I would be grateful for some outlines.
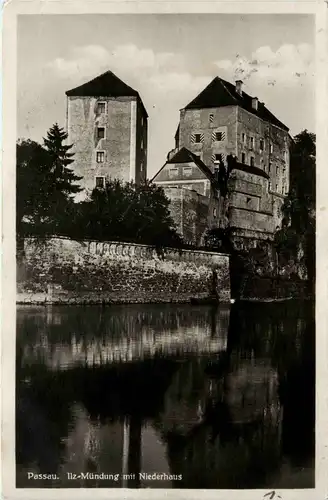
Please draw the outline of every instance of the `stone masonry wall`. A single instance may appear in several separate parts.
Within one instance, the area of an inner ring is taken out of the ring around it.
[[[174,187],[164,187],[165,195],[170,199],[170,213],[177,227],[177,229],[183,238],[184,242],[198,246],[200,246],[204,243],[202,239],[208,227],[210,197],[202,196],[196,191],[177,186]]]
[[[168,249],[164,249],[162,255],[158,255],[155,248],[142,245],[112,242],[80,241],[56,237],[43,240],[31,238],[24,240],[24,251],[19,253],[17,261],[17,303],[141,303],[188,302],[192,299],[206,299],[214,296],[214,287],[219,301],[228,302],[230,298],[229,255],[211,252]]]

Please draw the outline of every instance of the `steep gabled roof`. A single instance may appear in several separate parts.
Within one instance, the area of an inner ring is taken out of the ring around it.
[[[126,84],[111,71],[108,71],[104,73],[86,83],[79,86],[73,89],[66,91],[66,96],[87,97],[135,97],[139,99],[143,107],[144,106],[138,92]],[[146,113],[145,107],[144,109]]]
[[[241,96],[237,91],[236,93],[235,85],[216,76],[205,89],[183,109],[193,109],[212,108],[233,105],[239,105],[244,109],[260,118],[273,124],[287,131],[290,130],[286,126],[271,113],[262,102],[258,101],[258,108],[256,111],[252,106],[252,97],[243,91]]]
[[[171,159],[166,162],[168,164],[172,164],[194,162],[197,166],[204,174],[209,180],[213,180],[213,175],[211,171],[203,162],[198,156],[194,154],[186,148],[182,147]]]
[[[194,162],[203,173],[211,182],[213,185],[217,185],[216,175],[211,170],[208,166],[206,166],[200,158],[185,147],[182,147],[169,161],[168,159],[161,169],[153,176],[151,183],[163,169],[167,164],[174,164]],[[269,179],[269,175],[263,170],[258,167],[244,164],[235,160],[232,170],[238,170],[255,175]]]
[[[210,181],[214,181],[214,177],[211,171],[201,160],[198,156],[194,154],[186,148],[182,147],[174,156],[165,162],[165,163],[153,177],[151,180],[151,183],[155,179],[164,168],[168,164],[172,164],[185,163],[194,162],[198,167]]]

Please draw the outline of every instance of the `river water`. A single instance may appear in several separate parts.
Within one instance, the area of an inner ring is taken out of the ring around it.
[[[273,304],[234,304],[230,307],[178,305],[80,306],[17,307],[16,427],[16,487],[59,487],[223,488],[314,488],[315,360],[314,313],[312,304],[289,302]]]

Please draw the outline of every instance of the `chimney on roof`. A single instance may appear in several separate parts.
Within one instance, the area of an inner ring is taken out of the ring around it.
[[[252,109],[256,110],[257,112],[258,108],[258,99],[257,97],[253,97],[252,100]]]
[[[237,80],[235,83],[235,87],[236,93],[238,93],[241,97],[242,93],[242,89],[243,81],[241,80]]]

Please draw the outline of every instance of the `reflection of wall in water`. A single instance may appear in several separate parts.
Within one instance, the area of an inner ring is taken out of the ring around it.
[[[64,312],[59,333],[51,320],[57,316],[48,310],[46,314],[38,316],[37,332],[32,343],[22,337],[23,351],[23,362],[28,363],[39,357],[51,369],[69,368],[74,365],[96,365],[115,362],[125,362],[139,360],[159,354],[164,355],[179,355],[187,353],[216,353],[226,348],[229,319],[229,308],[213,309],[205,307],[192,309],[176,308],[167,308],[143,314],[132,309],[117,311],[122,313],[123,318],[118,315],[118,323],[114,316],[115,311],[105,313],[98,309],[98,314],[91,321],[89,317],[89,309],[84,316],[89,329],[85,331],[85,324],[80,330]],[[98,326],[95,330],[91,328],[94,323]],[[25,312],[21,312],[20,322],[23,316]],[[26,321],[32,321],[27,315]]]

